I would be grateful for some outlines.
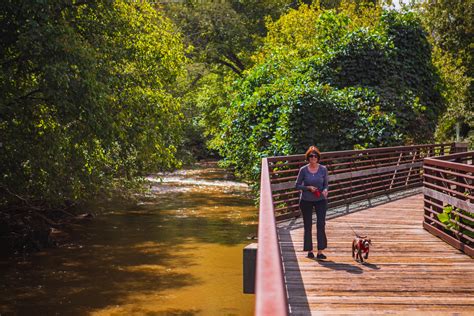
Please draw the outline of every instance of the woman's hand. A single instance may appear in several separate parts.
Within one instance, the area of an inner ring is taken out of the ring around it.
[[[327,199],[328,194],[328,190],[326,189],[322,191],[323,196]]]
[[[317,188],[313,186],[308,186],[307,189],[308,187],[309,191],[314,192],[318,189]]]

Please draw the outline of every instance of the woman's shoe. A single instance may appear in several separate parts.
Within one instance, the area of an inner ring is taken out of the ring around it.
[[[317,254],[316,258],[319,259],[327,259],[327,258],[324,254],[320,253],[322,254]],[[314,258],[314,255],[313,256]]]
[[[311,259],[315,257],[313,252],[308,252],[307,257],[307,258],[311,258]]]

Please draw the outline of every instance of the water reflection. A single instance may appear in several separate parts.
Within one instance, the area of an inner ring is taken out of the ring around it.
[[[111,208],[88,224],[76,227],[75,231],[80,237],[81,244],[39,253],[22,262],[2,262],[0,269],[4,272],[0,277],[0,313],[33,314],[104,315],[250,315],[253,311],[253,296],[242,295],[242,248],[248,243],[246,237],[256,231],[256,209],[245,185],[231,181],[230,175],[213,166],[163,176],[164,182],[152,181],[153,194],[149,195],[137,206],[129,209]]]

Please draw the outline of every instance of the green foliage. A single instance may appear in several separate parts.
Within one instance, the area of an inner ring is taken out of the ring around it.
[[[251,63],[249,57],[260,43],[262,36],[266,35],[265,18],[277,18],[283,12],[297,3],[291,0],[231,0],[227,1],[187,1],[165,4],[166,14],[175,22],[185,36],[186,43],[191,47],[190,56],[193,62],[206,64],[206,70],[213,71],[214,65],[220,65],[240,75]]]
[[[471,78],[474,71],[474,57],[472,54],[472,42],[474,22],[474,4],[470,1],[448,0],[439,0],[437,1],[429,1],[422,3],[419,7],[425,24],[432,34],[434,42],[443,50],[452,53],[454,58],[460,60],[463,66],[470,70],[468,74]]]
[[[436,138],[441,141],[454,140],[455,134],[455,125],[459,124],[461,128],[460,136],[469,142],[474,147],[474,106],[473,94],[474,58],[473,54],[474,18],[474,7],[472,1],[443,0],[441,1],[425,1],[416,7],[430,36],[430,40],[434,47],[433,52],[433,62],[438,69],[443,82],[443,95],[447,103],[447,109],[439,121],[436,133]]]
[[[172,18],[186,36],[186,41],[192,48],[190,57],[197,62],[202,62],[211,65],[215,63],[228,67],[239,74],[246,68],[242,59],[242,52],[248,50],[253,44],[252,38],[246,33],[247,20],[236,12],[228,2],[220,3],[215,2],[197,3],[190,2],[184,4],[180,3],[176,4],[170,4],[166,6],[167,15]]]
[[[455,140],[456,132],[455,128],[457,123],[461,126],[460,136],[464,141],[468,141],[471,148],[474,144],[474,111],[472,97],[470,90],[474,78],[468,76],[466,68],[455,61],[451,54],[435,46],[433,52],[433,62],[439,70],[440,75],[443,81],[443,87],[442,92],[447,104],[447,108],[438,122],[436,133],[436,139],[443,142]]]
[[[182,93],[181,99],[184,117],[183,120],[184,133],[178,150],[178,154],[187,165],[198,160],[212,158],[217,154],[207,148],[207,142],[209,139],[209,134],[215,130],[219,123],[220,118],[218,112],[221,104],[225,103],[227,97],[225,93],[224,82],[221,75],[211,72],[199,78],[199,84],[194,84],[190,81],[190,76],[182,80],[177,87]]]
[[[180,96],[183,104],[185,132],[183,140],[179,149],[179,155],[190,161],[194,158],[203,158],[207,156],[211,156],[215,153],[206,149],[206,145],[216,133],[223,113],[230,102],[229,88],[245,69],[250,68],[253,62],[250,58],[256,48],[261,44],[262,38],[266,33],[265,18],[275,19],[290,7],[299,4],[291,0],[231,0],[227,1],[190,1],[170,2],[164,5],[164,11],[174,22],[183,34],[185,43],[188,47],[187,52],[190,62],[187,66],[187,76],[180,78],[176,91]]]
[[[444,106],[442,95],[438,89],[440,81],[431,60],[431,49],[418,17],[411,13],[385,12],[378,7],[345,5],[338,11],[302,6],[297,10],[292,10],[275,22],[269,22],[269,33],[262,48],[254,57],[256,64],[234,88],[234,98],[221,125],[221,131],[213,143],[224,157],[227,164],[235,166],[238,173],[246,179],[255,181],[259,173],[260,158],[264,156],[303,153],[309,145],[316,144],[322,151],[387,146],[415,142],[431,141],[437,118]]]
[[[398,129],[404,136],[404,142],[421,142],[431,139],[436,126],[437,117],[444,105],[442,97],[437,86],[441,82],[431,61],[431,49],[424,32],[417,18],[411,13],[401,14],[394,12],[386,12],[381,16],[380,25],[373,31],[362,28],[348,33],[340,46],[334,50],[333,55],[326,65],[319,71],[328,74],[317,78],[338,87],[357,86],[370,87],[377,91],[380,98],[382,111],[395,114],[397,118]]]
[[[456,210],[458,209],[450,205],[448,205],[443,208],[443,212],[438,214],[437,215],[438,218],[444,225],[445,223],[446,227],[454,231],[459,231],[459,224],[458,226],[459,220],[459,215],[456,214],[451,211]]]
[[[165,12],[175,23],[184,35],[185,42],[188,46],[188,56],[191,61],[187,68],[187,77],[180,80],[177,92],[182,97],[185,116],[185,131],[184,138],[179,150],[181,156],[201,157],[213,153],[200,147],[209,142],[214,149],[220,141],[216,138],[212,139],[217,133],[223,114],[231,101],[231,93],[230,89],[233,81],[239,78],[246,69],[250,68],[255,61],[251,57],[255,50],[262,44],[263,38],[268,32],[264,22],[277,20],[281,14],[292,8],[297,8],[303,3],[311,3],[311,1],[277,0],[243,0],[213,1],[193,1],[168,2],[164,6]],[[338,6],[341,0],[322,0],[321,7],[332,8]]]
[[[151,170],[170,169],[180,164],[174,156],[180,135],[180,104],[169,92],[180,73],[185,60],[181,38],[168,19],[145,2],[114,1],[100,2],[23,1],[21,5],[14,1],[6,1],[1,5],[0,13],[2,30],[0,84],[0,162],[2,166],[1,191],[1,204],[17,204],[24,203],[56,207],[68,202],[84,199],[103,190],[107,190],[117,183],[116,179],[124,177],[130,180]]]
[[[469,212],[452,206],[448,204],[444,207],[442,213],[437,214],[437,218],[446,226],[448,230],[455,232],[460,232],[474,239],[474,233],[467,229],[461,227],[459,224],[462,224],[472,228],[474,228],[474,214]],[[465,215],[461,217],[459,214]],[[467,219],[472,218],[473,220]]]

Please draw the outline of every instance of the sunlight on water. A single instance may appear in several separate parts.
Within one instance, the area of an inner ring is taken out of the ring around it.
[[[236,262],[241,262],[241,255],[242,248],[238,246],[218,246],[199,243],[189,242],[189,246],[182,247],[173,265],[166,266],[156,265],[143,265],[123,268],[131,272],[149,274],[151,278],[161,274],[200,276],[194,280],[191,280],[188,285],[177,288],[168,289],[162,296],[152,291],[131,293],[119,304],[93,312],[92,315],[110,315],[116,313],[120,315],[127,315],[135,313],[142,314],[164,312],[179,314],[226,315],[252,315],[252,301],[241,300],[244,306],[236,304],[238,299],[235,294],[241,291],[241,275],[233,267]],[[183,257],[186,263],[183,267],[182,263]]]
[[[247,188],[247,184],[237,182],[229,181],[214,181],[191,178],[174,177],[169,176],[161,178],[151,177],[147,177],[148,181],[166,185],[171,183],[175,185],[198,186],[208,186],[229,187],[240,187]],[[158,188],[160,187],[155,187]]]
[[[246,186],[233,180],[231,175],[213,165],[192,170],[184,170],[171,174],[149,176],[151,191],[134,207],[125,209],[112,203],[101,212],[95,219],[74,228],[77,241],[63,248],[44,251],[25,259],[0,262],[0,314],[97,315],[253,315],[254,296],[242,294],[242,250],[250,241],[246,238],[256,233],[257,210]]]
[[[160,173],[146,178],[149,182],[151,191],[156,194],[162,193],[166,193],[189,192],[196,188],[210,190],[214,187],[218,188],[218,191],[225,190],[247,190],[248,188],[247,184],[239,182],[228,180],[229,175],[225,173],[219,172],[219,169],[212,169],[215,171],[204,174],[199,170],[182,170],[172,173]]]

